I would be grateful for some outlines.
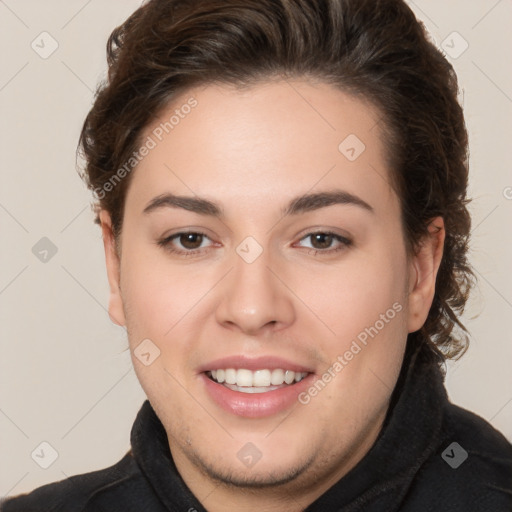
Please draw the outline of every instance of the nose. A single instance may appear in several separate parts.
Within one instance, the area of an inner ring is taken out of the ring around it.
[[[234,258],[234,268],[226,277],[219,292],[221,297],[216,311],[217,322],[225,327],[238,330],[247,335],[257,335],[266,330],[279,330],[293,323],[295,319],[295,309],[291,292],[276,275],[276,270],[269,267],[270,260],[264,253],[255,261],[249,263],[235,253]]]

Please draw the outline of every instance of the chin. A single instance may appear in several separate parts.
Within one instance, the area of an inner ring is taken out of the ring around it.
[[[303,453],[298,457],[298,453],[292,454],[286,453],[287,460],[283,460],[278,452],[272,455],[273,459],[265,461],[263,457],[255,462],[247,463],[246,468],[244,463],[236,457],[230,460],[221,455],[214,461],[201,456],[189,448],[190,451],[186,455],[200,471],[207,475],[210,479],[224,485],[248,489],[256,489],[278,487],[286,485],[300,480],[303,475],[307,474],[314,463],[314,455],[306,458]]]

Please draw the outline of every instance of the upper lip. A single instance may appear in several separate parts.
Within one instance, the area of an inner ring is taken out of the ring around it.
[[[236,369],[247,369],[253,371],[265,369],[273,370],[278,369],[289,370],[297,372],[314,373],[311,367],[294,362],[280,357],[270,356],[261,356],[252,358],[242,355],[235,355],[217,359],[202,365],[198,369],[199,373],[213,370],[233,368]]]

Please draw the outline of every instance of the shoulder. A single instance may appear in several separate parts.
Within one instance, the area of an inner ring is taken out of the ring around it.
[[[147,486],[130,452],[121,461],[110,467],[105,469],[71,477],[61,481],[42,486],[29,493],[8,499],[0,504],[0,512],[85,512],[98,510],[97,505],[104,502],[108,507],[109,512],[129,510],[129,506],[124,506],[122,502],[139,489],[143,492],[142,487]],[[116,504],[110,507],[111,502]]]
[[[405,501],[408,505],[402,510],[427,511],[450,511],[479,512],[484,511],[503,512],[512,510],[512,446],[503,435],[482,418],[471,412],[447,402],[445,407],[443,425],[438,448],[419,471]]]

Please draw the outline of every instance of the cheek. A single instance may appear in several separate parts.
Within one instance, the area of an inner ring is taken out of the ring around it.
[[[314,324],[326,334],[326,339],[336,339],[341,348],[344,343],[353,339],[360,333],[377,322],[381,327],[381,314],[393,320],[403,315],[396,315],[398,309],[405,311],[406,285],[405,256],[396,252],[385,255],[380,251],[377,256],[353,258],[337,268],[327,272],[323,271],[316,274],[310,274],[301,279],[302,284],[298,285],[297,295],[306,298],[304,301],[310,312],[306,317],[310,323]],[[402,328],[401,322],[386,322],[386,332],[392,327]],[[315,312],[317,316],[310,314]]]
[[[175,338],[175,333],[195,323],[199,314],[204,315],[204,298],[215,282],[212,268],[200,270],[170,264],[165,257],[153,250],[145,251],[140,249],[131,251],[127,250],[122,262],[121,279],[127,324],[134,338],[142,336],[157,340],[164,350],[166,341]]]
[[[351,422],[363,417],[371,410],[377,413],[386,405],[399,373],[407,336],[406,305],[406,255],[398,249],[375,251],[375,256],[355,258],[337,272],[311,280],[308,288],[301,291],[302,296],[316,297],[316,302],[308,304],[323,322],[320,322],[311,314],[307,317],[309,331],[322,346],[321,350],[327,362],[324,371],[334,375],[324,396],[325,401],[334,404],[333,414],[344,417],[346,409],[351,411]]]
[[[303,318],[312,337],[319,344],[326,363],[319,378],[326,383],[325,390],[318,392],[318,398],[311,399],[315,417],[331,423],[333,415],[345,423],[346,428],[359,431],[369,417],[375,418],[384,412],[399,374],[407,337],[405,279],[402,262],[397,258],[393,263],[391,259],[360,262],[362,266],[356,265],[324,280],[317,279],[318,286],[300,292],[316,298],[316,302],[310,304],[311,310],[317,312],[321,322],[311,314]],[[312,396],[317,394],[314,389]]]

